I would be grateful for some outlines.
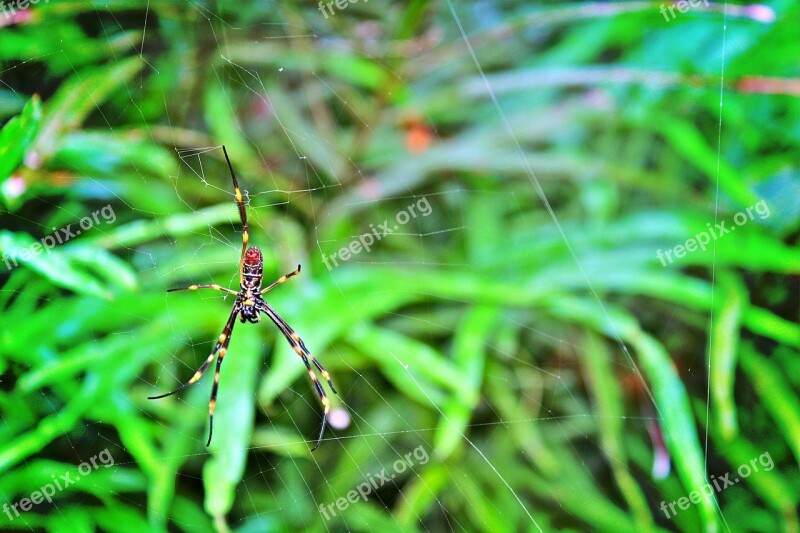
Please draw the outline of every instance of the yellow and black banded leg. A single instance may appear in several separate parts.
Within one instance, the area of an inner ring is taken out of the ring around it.
[[[244,285],[244,274],[243,270],[245,254],[249,238],[249,232],[245,207],[243,201],[243,197],[230,160],[225,147],[224,144],[222,147],[230,172],[234,188],[235,198],[238,208],[242,225],[242,239],[243,243],[240,258],[239,268],[240,276],[240,284]]]
[[[192,285],[187,287],[168,289],[167,292],[172,292],[189,290],[190,291],[201,289],[211,289],[220,291],[235,295],[239,295],[236,291],[220,286],[216,284],[205,284],[201,285]]]
[[[270,305],[265,303],[264,310],[274,321],[292,346],[298,345],[304,355],[309,358],[320,372],[328,384],[332,392],[339,395],[332,383],[330,375],[320,362],[313,356],[306,346],[301,338],[294,331],[277,313]]]
[[[209,406],[209,434],[207,443],[207,447],[210,446],[213,433],[213,420],[217,397],[220,375],[221,366],[227,351],[230,338],[229,334],[224,340],[221,334],[220,340],[223,340],[222,346],[219,351],[219,355],[217,361],[214,379]]]
[[[307,348],[302,340],[287,324],[286,326],[292,339],[297,343],[305,354],[313,363],[320,372],[325,380],[326,380],[331,390],[334,394],[338,394],[332,383],[330,375],[320,362],[313,356]]]
[[[310,364],[309,359],[313,360],[315,365],[323,375],[334,394],[338,394],[332,384],[329,373],[316,360],[310,353],[305,346],[302,340],[282,318],[277,313],[270,305],[265,303],[260,309],[269,316],[276,325],[305,365],[307,370],[324,408],[322,423],[319,434],[314,446],[311,450],[312,452],[318,448],[321,442],[327,423],[327,419],[330,409],[330,402],[324,390]]]
[[[296,270],[285,275],[280,278],[264,289],[260,290],[262,294],[267,292],[276,286],[285,282],[289,279],[301,273],[301,265],[298,265]]]
[[[191,379],[173,391],[160,395],[148,397],[153,400],[163,398],[174,394],[197,382],[202,376],[221,348],[227,348],[235,321],[239,308],[235,307],[230,316],[212,351],[208,357],[192,377]]]
[[[324,435],[325,430],[330,409],[330,402],[326,394],[315,373],[309,363],[309,360],[297,344],[290,342],[290,344],[303,361],[317,393],[323,406],[323,415],[322,422],[319,433],[314,445],[311,449],[312,452],[318,448]]]
[[[316,442],[310,451],[315,451],[320,445],[323,438],[330,409],[330,402],[316,376],[312,369],[306,364],[307,368],[324,408],[322,422]]]

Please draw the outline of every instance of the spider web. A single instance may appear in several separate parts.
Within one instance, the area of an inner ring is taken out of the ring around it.
[[[304,267],[303,275],[289,283],[314,284],[303,277],[327,278],[338,290],[342,305],[355,313],[354,298],[340,278],[345,269],[367,269],[375,265],[406,265],[411,263],[399,253],[392,257],[364,252],[329,272],[316,256],[296,257],[297,249],[290,249],[274,235],[272,221],[281,217],[292,218],[294,205],[307,202],[314,230],[313,240],[318,252],[329,250],[332,241],[325,231],[332,217],[327,200],[344,196],[353,182],[360,183],[363,190],[368,190],[372,182],[368,172],[329,139],[313,131],[296,131],[283,119],[288,112],[274,101],[265,79],[281,79],[283,68],[254,68],[225,54],[228,36],[264,32],[264,40],[277,39],[284,41],[324,40],[308,29],[287,23],[258,27],[233,27],[212,11],[197,3],[190,3],[190,8],[199,20],[198,29],[212,36],[224,66],[212,65],[214,79],[227,98],[232,116],[238,116],[235,100],[242,92],[249,93],[253,103],[262,106],[275,122],[275,133],[289,146],[289,152],[282,157],[295,159],[289,188],[269,163],[270,154],[258,153],[265,170],[260,178],[238,173],[249,217],[251,245],[258,245],[279,269],[265,274],[265,285],[300,262]],[[382,391],[386,386],[385,380],[348,364],[349,350],[332,341],[322,352],[307,340],[309,332],[295,328],[313,352],[331,371],[340,393],[334,399],[331,426],[326,432],[322,447],[335,447],[337,453],[346,454],[358,472],[357,478],[365,480],[374,475],[376,466],[387,467],[386,447],[391,451],[390,457],[401,457],[419,445],[432,454],[430,438],[438,426],[408,417]],[[192,283],[219,283],[220,264],[231,264],[230,274],[224,286],[236,288],[238,283],[236,264],[241,245],[240,228],[233,204],[233,194],[228,174],[218,174],[221,149],[217,144],[175,149],[181,165],[172,183],[175,201],[189,212],[198,212],[197,196],[183,192],[189,187],[203,186],[213,198],[228,198],[232,215],[230,228],[223,224],[209,225],[206,232],[194,233],[184,242],[176,240],[168,244],[178,257],[190,259],[179,264],[162,264],[144,247],[125,247],[127,254],[138,256],[144,276],[169,283],[185,270]],[[250,447],[245,476],[231,514],[236,517],[230,526],[239,527],[265,517],[280,524],[285,508],[259,508],[258,492],[294,491],[297,501],[310,500],[313,508],[332,503],[326,496],[332,475],[314,454],[310,458],[274,457],[270,445]],[[444,44],[463,44],[463,54],[470,57],[492,101],[503,132],[513,141],[519,156],[519,164],[539,197],[555,228],[566,245],[590,292],[605,312],[604,298],[593,287],[559,220],[557,210],[552,206],[536,173],[537,160],[529,160],[486,75],[480,59],[481,49],[472,45],[469,28],[462,21],[467,7],[457,7],[447,0],[445,6],[451,15],[453,41]],[[497,343],[488,348],[559,383],[549,398],[524,398],[526,402],[537,404],[541,414],[520,420],[506,420],[487,403],[491,422],[471,422],[466,429],[490,427],[498,438],[510,438],[509,426],[534,420],[557,424],[576,457],[581,455],[569,433],[583,431],[574,421],[594,414],[558,415],[564,392],[576,406],[583,400],[575,397],[568,382],[573,376],[571,369],[562,367],[560,359],[556,368],[538,365],[507,352]],[[149,390],[166,392],[189,378],[206,356],[216,334],[212,327],[202,336],[190,334],[177,325],[173,334],[185,344],[180,350],[170,350],[169,365],[162,356],[153,364],[160,369],[157,383],[142,380]],[[275,405],[268,415],[256,407],[256,427],[283,428],[287,424],[306,437],[305,444],[313,444],[315,427],[293,418],[299,404],[303,410],[314,413],[322,411],[304,371],[301,378],[275,399]],[[259,326],[240,324],[234,329],[232,346],[227,358],[237,357],[236,338],[246,328],[257,328],[263,343],[262,354],[249,354],[263,359],[258,368],[258,383],[268,378],[277,351],[291,351],[271,324],[262,322]],[[530,520],[532,528],[541,531],[543,526],[537,521],[536,504],[516,492],[506,478],[510,474],[497,468],[490,449],[466,433],[461,436],[470,447],[466,449],[488,465]],[[388,243],[394,235],[419,239],[423,250],[437,235],[458,235],[471,229],[471,222],[461,217],[432,229],[413,219],[398,233],[385,236]],[[367,224],[380,222],[386,212],[423,196],[412,184],[401,184],[396,194],[378,199],[361,201]],[[393,416],[400,429],[381,431],[360,408],[347,402],[356,389],[367,392]],[[408,476],[421,482],[421,486],[433,496],[441,513],[440,521],[450,530],[468,530],[469,524],[450,512],[447,504],[420,474],[422,469],[412,467]],[[334,152],[350,166],[348,174],[336,174],[329,169],[323,173],[307,156],[308,145]],[[605,318],[627,366],[639,379],[656,411],[657,406],[627,346],[614,328],[607,313]],[[436,209],[443,209],[450,199],[467,195],[480,199],[481,191],[458,189],[432,191],[424,194]],[[335,100],[369,131],[373,128],[367,120],[362,119],[344,95],[339,95],[318,73],[312,72],[313,81],[328,89]],[[297,480],[282,479],[276,465],[277,461],[289,461],[297,465],[301,485],[298,493]],[[194,299],[199,307],[222,298],[228,306],[233,300],[212,292],[170,296]],[[161,75],[143,52],[148,38],[149,2],[142,30],[141,57],[147,64],[148,76]],[[351,454],[347,443],[354,439],[364,441],[373,463],[362,464],[362,459]],[[411,381],[417,383],[414,365],[397,357],[390,347],[375,347],[405,369]],[[554,337],[546,331],[535,330],[525,325],[526,331],[547,341],[580,350],[567,339]],[[181,409],[205,411],[202,402],[192,401],[188,390],[177,397]],[[194,388],[191,393],[206,398],[214,366]],[[197,450],[204,450],[206,434],[193,425],[191,438],[197,443]],[[532,207],[521,203],[517,195],[510,191],[507,198],[518,214]],[[138,89],[130,83],[126,89],[131,106],[138,108]],[[91,425],[84,431],[98,431],[98,436],[122,451],[123,446]],[[433,326],[449,332],[453,330],[434,316],[426,319]],[[428,260],[412,262],[418,265],[439,266],[436,254],[431,252]],[[387,313],[392,318],[419,320],[402,310]],[[416,515],[416,526],[431,532],[427,517]],[[404,500],[403,484],[392,480],[397,499]],[[206,248],[215,252],[221,247],[228,251],[225,255],[211,260]],[[309,459],[317,467],[313,477],[303,476]],[[240,126],[238,132],[255,147],[259,143]],[[471,264],[446,264],[449,269],[471,270]],[[139,213],[144,218],[160,219],[165,213]],[[589,464],[582,464],[585,471],[601,486]],[[722,116],[719,112],[720,140],[717,148],[718,158],[721,154]],[[645,425],[651,418],[622,417]],[[220,404],[226,401],[226,390],[221,386],[218,398]],[[326,530],[335,529],[333,522],[319,521]],[[586,440],[599,449],[599,440],[587,435]],[[108,41],[116,29],[103,26]],[[167,119],[172,123],[165,93],[164,108]],[[148,128],[151,140],[159,144],[164,143]],[[73,447],[76,459],[83,460],[84,452]],[[368,502],[359,502],[352,505],[377,505],[376,498]],[[154,179],[142,170],[139,174],[143,181]],[[201,524],[177,523],[180,528],[196,527]],[[190,454],[200,460],[206,457],[205,451]],[[220,316],[218,327],[221,331],[226,316]],[[465,501],[470,497],[455,483]],[[274,291],[297,290],[283,285]],[[231,153],[233,164],[237,168],[237,153]],[[336,379],[343,374],[351,374],[350,380]],[[110,130],[115,130],[109,117],[106,122]],[[122,206],[125,200],[112,192]],[[347,243],[357,235],[336,242]],[[112,12],[106,12],[123,28]],[[442,139],[433,131],[434,142]],[[401,73],[392,72],[400,79],[405,79]],[[446,466],[451,476],[459,475]],[[403,436],[403,445],[394,439]],[[564,509],[580,523],[581,519]],[[499,379],[487,374],[486,380]],[[724,95],[720,89],[720,107]],[[418,392],[427,395],[421,385]],[[341,513],[346,522],[347,510]],[[254,515],[250,508],[258,508]],[[125,466],[124,460],[116,465]]]

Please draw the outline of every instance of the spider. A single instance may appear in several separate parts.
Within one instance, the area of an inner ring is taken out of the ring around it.
[[[261,319],[260,313],[267,315],[278,328],[297,354],[303,361],[324,408],[321,428],[312,452],[320,445],[326,426],[330,403],[311,365],[311,362],[325,379],[333,393],[337,394],[329,374],[309,351],[303,341],[294,331],[264,299],[262,295],[301,272],[301,265],[294,271],[281,277],[264,289],[261,288],[263,273],[263,258],[260,249],[254,246],[248,248],[249,235],[246,212],[241,191],[225,146],[222,147],[230,172],[242,226],[242,247],[239,264],[240,288],[238,292],[215,284],[193,285],[186,287],[170,289],[166,292],[205,289],[211,289],[228,293],[236,296],[231,313],[210,355],[189,380],[178,388],[165,394],[148,397],[148,399],[159,399],[175,394],[198,381],[218,353],[216,368],[209,406],[209,434],[206,446],[210,446],[213,433],[213,420],[217,396],[221,365],[226,354],[237,315],[241,322],[259,323]]]

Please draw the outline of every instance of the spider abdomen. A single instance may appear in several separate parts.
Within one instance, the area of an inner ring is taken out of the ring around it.
[[[262,253],[258,247],[253,246],[247,249],[245,253],[245,264],[255,265],[256,264],[261,265],[263,262]]]
[[[253,246],[247,249],[244,256],[243,269],[243,282],[242,289],[256,290],[260,288],[263,275],[263,258],[262,253],[258,247]]]

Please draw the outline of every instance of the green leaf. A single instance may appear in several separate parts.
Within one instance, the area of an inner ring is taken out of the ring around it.
[[[749,300],[746,289],[735,276],[723,271],[718,273],[719,311],[715,317],[710,334],[709,359],[710,385],[714,406],[716,431],[717,429],[725,440],[731,439],[739,432],[734,397],[734,381],[742,315],[747,307]]]
[[[738,206],[743,208],[754,205],[760,200],[737,170],[718,154],[716,147],[710,146],[710,142],[703,137],[697,126],[685,120],[678,119],[676,115],[651,116],[647,122],[647,126],[654,128],[662,134],[674,149],[705,174],[711,186],[718,182],[721,191],[727,194],[728,198]]]
[[[787,385],[783,379],[781,370],[773,364],[770,360],[760,356],[750,343],[746,343],[739,349],[740,365],[752,383],[762,403],[781,431],[798,464],[800,464],[800,402],[798,402],[796,391],[792,391]]]
[[[654,528],[653,518],[649,510],[646,498],[629,469],[627,456],[624,448],[623,429],[625,414],[621,389],[612,369],[613,360],[605,344],[593,334],[587,333],[583,359],[591,392],[594,399],[596,411],[600,421],[598,425],[602,445],[618,487],[635,516],[640,530],[651,532]]]
[[[94,172],[112,176],[116,175],[127,169],[133,169],[138,175],[157,176],[165,179],[178,174],[178,166],[174,153],[149,141],[135,137],[133,132],[115,131],[113,134],[103,130],[91,131],[82,130],[68,133],[60,137],[50,163],[56,167],[70,170],[85,175]]]
[[[14,268],[18,265],[24,265],[42,276],[53,284],[73,291],[79,294],[90,295],[110,300],[112,296],[110,289],[102,284],[75,260],[62,250],[47,248],[27,234],[0,230],[0,251],[3,255],[4,267]]]
[[[590,327],[615,339],[619,338],[635,350],[642,377],[646,379],[652,394],[669,450],[679,476],[687,493],[706,485],[704,455],[701,447],[689,401],[689,395],[663,345],[641,329],[637,321],[627,313],[613,308],[607,312],[596,303],[565,297],[548,304],[548,311],[558,317]],[[704,499],[697,504],[706,529],[710,531],[718,531],[717,506],[716,499],[713,495],[708,499]]]
[[[20,115],[9,120],[0,131],[0,194],[6,205],[12,204],[16,195],[6,187],[6,181],[23,160],[25,153],[38,132],[41,120],[41,103],[38,95],[34,95],[25,105]]]
[[[422,380],[430,384],[435,384],[453,392],[458,401],[472,405],[477,400],[474,385],[463,382],[456,367],[430,346],[408,337],[383,328],[361,325],[353,329],[347,337],[350,342],[362,346],[378,346],[383,348],[379,351],[365,349],[365,354],[371,358],[385,370],[390,372],[394,369],[399,373],[408,375],[413,383]]]
[[[54,96],[48,100],[43,117],[41,130],[34,147],[41,161],[48,161],[57,148],[61,136],[80,126],[91,112],[95,110],[116,91],[126,84],[135,75],[139,72],[145,63],[139,56],[126,58],[100,67],[87,68],[77,72],[62,84]]]
[[[479,402],[481,385],[483,381],[485,360],[487,356],[486,350],[490,337],[494,332],[494,326],[499,316],[498,307],[478,306],[469,310],[459,326],[455,336],[453,350],[454,354],[453,363],[459,375],[457,379],[469,388],[469,402],[457,396],[450,397],[441,407],[441,417],[434,436],[434,445],[438,457],[442,459],[447,458],[463,440],[469,424],[473,410]]]
[[[229,352],[230,356],[225,358],[222,364],[218,397],[214,420],[214,431],[210,449],[213,457],[203,466],[203,481],[205,489],[205,510],[218,521],[232,509],[238,490],[238,485],[244,473],[252,436],[255,412],[255,389],[261,363],[261,345],[258,328],[241,327],[233,330]]]

